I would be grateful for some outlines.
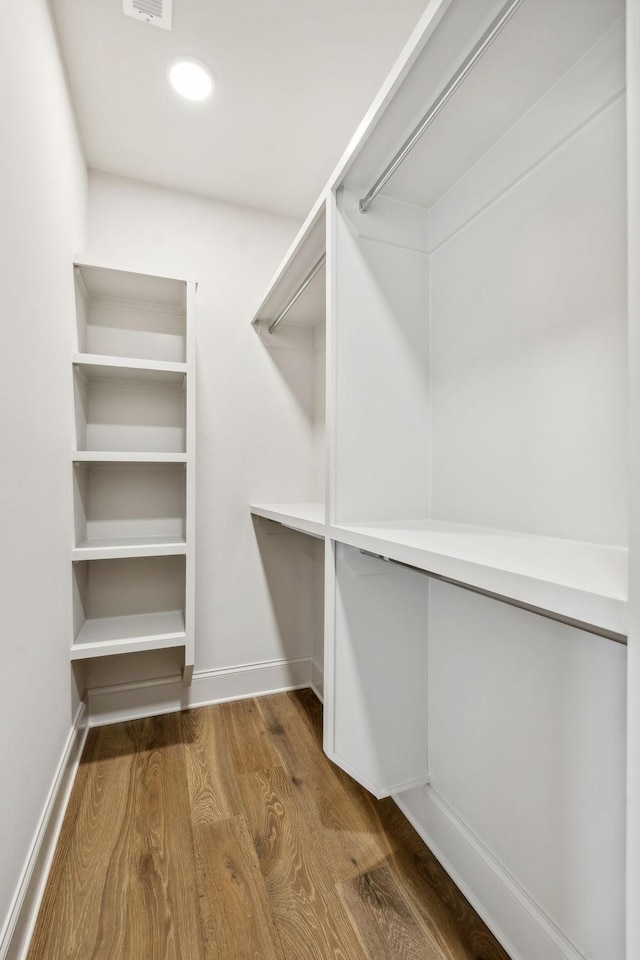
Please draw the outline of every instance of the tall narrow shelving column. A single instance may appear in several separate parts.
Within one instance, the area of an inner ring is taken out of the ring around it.
[[[195,459],[195,396],[194,281],[138,274],[82,261],[75,264],[77,324],[77,352],[72,355],[75,411],[75,447],[72,453],[74,493],[73,590],[74,635],[71,650],[72,660],[177,647],[184,648],[183,682],[190,683],[194,665]]]

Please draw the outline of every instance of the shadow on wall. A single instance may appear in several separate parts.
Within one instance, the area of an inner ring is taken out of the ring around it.
[[[275,399],[279,406],[285,405],[285,409],[278,412],[286,414],[286,406],[295,401],[297,412],[311,425],[315,417],[313,331],[303,328],[278,327],[270,336],[262,323],[255,333],[272,365],[271,373],[277,375],[278,387],[283,386],[284,390],[270,391],[268,395],[271,401]]]
[[[280,654],[285,659],[312,657],[314,634],[314,587],[318,555],[313,538],[290,530],[277,523],[253,516],[253,525],[265,579],[264,584],[268,594],[268,602],[272,615],[274,627],[280,640]]]

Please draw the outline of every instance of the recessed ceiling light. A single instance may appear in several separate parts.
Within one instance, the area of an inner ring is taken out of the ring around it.
[[[168,76],[171,84],[176,91],[188,100],[199,101],[206,99],[212,94],[214,84],[213,76],[209,68],[201,61],[193,57],[181,56],[171,61],[168,68]]]

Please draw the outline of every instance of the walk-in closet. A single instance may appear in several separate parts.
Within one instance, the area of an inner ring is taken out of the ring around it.
[[[7,538],[3,599],[8,616],[0,809],[0,960],[249,960],[638,960],[640,950],[640,565],[640,0],[436,0],[206,3],[201,0],[26,0],[0,39],[7,76],[1,110],[6,353],[3,499]]]

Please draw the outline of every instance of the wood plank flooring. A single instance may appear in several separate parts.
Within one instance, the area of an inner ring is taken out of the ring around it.
[[[377,801],[326,758],[321,749],[322,707],[310,690],[303,690],[98,728],[90,732],[70,802],[27,960],[510,960],[391,800]]]

